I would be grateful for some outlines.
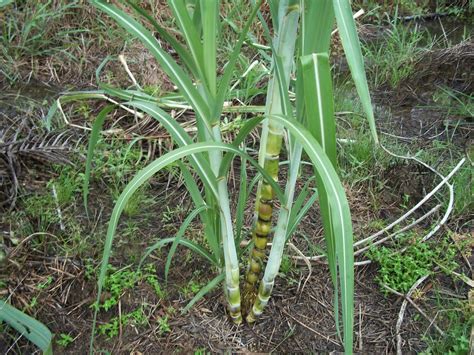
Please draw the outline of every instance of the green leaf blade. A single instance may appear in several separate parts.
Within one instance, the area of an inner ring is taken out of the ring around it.
[[[52,334],[48,328],[44,324],[29,316],[2,300],[0,300],[0,320],[4,321],[41,349],[45,355],[52,355]]]
[[[301,69],[303,73],[302,77],[304,86],[303,91],[305,106],[307,128],[314,136],[330,159],[335,168],[337,164],[336,149],[336,130],[334,113],[333,92],[330,71],[329,56],[325,53],[313,54],[301,57]]]
[[[169,75],[172,80],[178,87],[186,99],[196,112],[198,119],[211,134],[211,128],[209,123],[210,109],[207,104],[194,86],[191,80],[177,63],[162,49],[157,40],[153,37],[149,31],[127,14],[103,0],[91,0],[95,6],[106,13],[114,19],[131,34],[140,40],[145,46],[155,57],[162,66],[164,71]]]
[[[364,66],[364,62],[358,37],[357,31],[353,17],[350,2],[347,0],[333,0],[334,10],[342,43],[356,88],[367,117],[374,141],[377,145],[379,142],[375,123],[375,119],[368,87]]]

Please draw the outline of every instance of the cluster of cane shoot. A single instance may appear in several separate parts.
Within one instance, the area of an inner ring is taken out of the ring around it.
[[[347,199],[337,172],[336,155],[336,139],[329,55],[330,37],[336,23],[357,90],[369,121],[375,142],[377,138],[360,47],[349,0],[269,0],[273,34],[266,23],[262,23],[271,52],[272,60],[264,113],[247,119],[232,143],[223,144],[221,127],[224,103],[233,99],[231,82],[237,78],[236,62],[243,46],[250,42],[249,30],[260,15],[263,0],[254,1],[234,47],[222,68],[217,67],[217,49],[219,45],[219,30],[224,25],[220,13],[220,0],[167,0],[181,35],[179,39],[165,29],[149,14],[132,1],[121,1],[128,10],[102,0],[90,0],[96,7],[112,18],[148,49],[178,89],[184,103],[192,109],[196,118],[197,135],[192,136],[167,112],[161,98],[149,95],[137,88],[124,90],[100,84],[103,95],[120,102],[120,106],[149,115],[161,123],[178,147],[158,158],[137,173],[123,191],[116,203],[108,227],[98,284],[100,297],[115,234],[122,211],[132,194],[155,174],[168,165],[177,162],[181,168],[185,184],[195,208],[182,225],[176,237],[163,239],[150,247],[144,257],[157,248],[170,244],[165,273],[167,277],[177,246],[188,247],[216,267],[217,275],[196,296],[185,309],[190,307],[207,292],[223,281],[230,318],[238,325],[245,319],[249,323],[255,322],[269,300],[287,242],[310,205],[318,201],[323,226],[330,272],[335,291],[334,309],[337,328],[341,312],[345,352],[352,353],[354,273],[352,224]],[[239,247],[242,235],[242,220],[252,184],[246,180],[246,163],[256,168],[260,177],[255,205],[255,219],[252,229],[252,242],[244,273],[239,269],[239,261],[247,255]],[[295,197],[303,150],[313,165],[317,194],[306,200],[308,188]],[[236,199],[229,197],[228,172],[234,158],[242,160],[241,188]],[[261,124],[258,162],[242,148],[248,134]],[[184,237],[184,232],[192,219],[200,217],[206,240],[202,244]],[[99,114],[89,146],[88,167],[103,119],[114,106],[108,106]],[[284,153],[290,162],[286,181],[279,181],[280,156]],[[177,60],[164,49],[157,38],[166,42],[176,54]],[[267,258],[267,244],[270,233],[273,237],[271,249]],[[204,188],[200,189],[192,174],[198,175]],[[293,92],[295,99],[290,101],[289,91]],[[271,222],[275,215],[277,221],[274,227]],[[277,199],[281,207],[274,209]],[[86,175],[86,185],[89,179],[90,170]],[[230,206],[235,199],[238,206]],[[231,210],[237,211],[233,217]]]

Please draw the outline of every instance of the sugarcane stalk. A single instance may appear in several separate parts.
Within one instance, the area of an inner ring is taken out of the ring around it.
[[[220,176],[219,172],[222,162],[222,151],[209,151],[209,159],[211,168],[217,180],[217,202],[213,197],[209,198],[218,205],[219,217],[215,226],[215,232],[220,233],[223,247],[225,276],[224,292],[227,300],[230,317],[234,323],[240,324],[242,320],[240,300],[239,265],[234,238],[227,183],[227,176]],[[217,94],[216,45],[216,40],[217,33],[219,0],[205,0],[187,7],[188,11],[193,10],[192,17],[198,33],[202,27],[202,50],[203,60],[202,81],[197,86],[204,98],[208,92],[211,100],[208,102],[211,112],[215,111],[212,106],[215,102]],[[205,141],[211,140],[222,143],[219,115],[208,118],[211,123],[211,132],[203,131]],[[200,53],[199,43],[193,42],[191,46],[196,46],[196,56]]]
[[[251,309],[247,316],[247,322],[252,323],[262,312],[270,297],[277,274],[280,266],[286,240],[288,227],[294,196],[296,181],[299,171],[299,164],[301,159],[302,149],[301,145],[296,141],[292,143],[290,170],[285,193],[286,202],[280,210],[269,260],[259,287],[259,292]],[[319,85],[320,79],[313,81],[310,77],[303,79],[303,73],[300,65],[297,75],[296,95],[297,93],[296,120],[305,123],[334,163],[335,165],[335,137],[332,107],[321,106],[318,102],[314,103],[316,99],[321,97],[320,88],[313,87]],[[301,0],[301,32],[298,54],[303,57],[318,51],[328,52],[329,42],[333,18],[332,5],[330,1],[313,2]],[[324,191],[320,191],[322,206],[322,213],[329,213],[329,205]],[[306,80],[312,85],[311,93],[317,93],[320,95],[304,95],[303,84]],[[327,64],[322,71],[326,76],[326,81],[329,75],[329,67]],[[328,241],[328,251],[333,252],[331,241]],[[331,226],[324,225],[326,234],[331,234],[328,230]],[[325,116],[327,125],[323,125],[321,121]],[[331,94],[331,89],[326,93]],[[326,134],[328,138],[326,143]]]
[[[291,158],[290,172],[285,191],[286,203],[282,207],[279,214],[273,243],[263,279],[261,280],[257,296],[252,307],[248,313],[246,319],[249,324],[255,322],[256,318],[262,314],[264,308],[267,304],[273,288],[274,282],[279,270],[284,249],[291,211],[291,207],[293,203],[297,176],[298,177],[302,151],[302,147],[299,143],[295,142]]]
[[[226,277],[225,286],[225,293],[228,304],[228,309],[231,319],[236,324],[242,323],[241,308],[241,304],[239,280],[240,276],[239,269],[239,265],[234,238],[233,226],[232,223],[226,176],[219,176],[219,170],[222,160],[222,152],[216,151],[210,153],[213,171],[217,178],[218,200],[220,211],[220,228],[224,252],[225,272]],[[218,122],[212,126],[213,138],[216,142],[222,143],[221,134]]]
[[[256,204],[256,216],[252,233],[253,247],[250,253],[243,291],[243,305],[244,311],[249,311],[257,292],[257,284],[265,263],[265,253],[267,241],[271,228],[271,222],[273,211],[274,190],[266,181],[260,181],[257,193]],[[271,119],[272,115],[282,115],[282,108],[280,88],[274,77],[270,80],[267,95],[267,102],[265,111],[267,118],[264,122],[262,130],[259,157],[259,162],[269,174],[274,181],[278,181],[279,165],[279,160],[284,134],[282,126]],[[295,0],[280,1],[279,8],[279,27],[274,43],[275,55],[281,57],[284,75],[288,84],[293,61],[299,14],[299,1]]]

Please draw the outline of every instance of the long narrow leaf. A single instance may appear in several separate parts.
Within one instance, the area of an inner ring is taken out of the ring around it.
[[[304,0],[304,8],[301,17],[301,26],[302,30],[301,39],[301,54],[302,56],[314,53],[329,52],[330,40],[334,22],[334,14],[332,2],[331,0],[320,0],[316,1],[310,0]]]
[[[189,249],[197,254],[201,256],[206,260],[212,265],[219,266],[216,260],[208,251],[198,244],[185,238],[181,238],[178,243],[183,246]],[[147,258],[156,250],[160,249],[166,245],[171,244],[176,240],[176,237],[160,239],[151,246],[147,248],[139,263],[138,269],[140,269]]]
[[[194,76],[196,79],[200,77],[199,76],[197,68],[190,54],[182,44],[180,43],[171,35],[151,16],[134,1],[126,0],[126,3],[132,7],[135,11],[148,20],[158,33],[162,39],[166,41],[176,52],[183,62]]]
[[[331,80],[329,59],[327,53],[319,53],[301,57],[301,64],[302,76],[304,87],[303,91],[305,103],[306,121],[308,130],[312,133],[328,156],[335,167],[337,163],[336,150],[336,133],[333,98],[333,93]]]
[[[242,231],[244,219],[246,203],[247,199],[247,174],[246,161],[243,157],[241,160],[240,177],[238,198],[236,211],[235,224],[236,232],[235,236],[236,240],[236,245],[239,245],[242,238]]]
[[[7,303],[3,300],[0,300],[0,320],[5,322],[41,349],[45,355],[52,355],[52,335],[49,329],[43,324]]]
[[[197,114],[198,119],[207,130],[211,133],[210,125],[208,121],[209,115],[209,107],[197,90],[190,79],[185,73],[167,53],[162,49],[157,40],[153,37],[149,31],[127,14],[103,0],[91,0],[93,4],[113,18],[131,34],[139,39],[151,52],[162,66],[164,71],[169,75],[172,80],[178,87],[184,96],[194,109]]]
[[[204,232],[206,240],[211,250],[219,265],[222,260],[222,252],[219,241],[219,234],[215,232],[212,222],[218,212],[216,207],[215,209],[206,209],[199,214],[204,227]],[[178,161],[178,166],[180,166],[182,175],[187,189],[190,194],[195,206],[201,206],[206,204],[196,183],[192,175],[184,164]],[[205,197],[211,202],[207,205],[213,205],[214,195],[210,195]]]
[[[199,2],[202,19],[204,19],[202,28],[203,32],[203,60],[204,68],[203,66],[204,74],[211,94],[214,98],[216,95],[216,75],[217,71],[216,64],[217,30],[217,23],[219,11],[219,0],[205,0]]]
[[[204,54],[200,36],[190,16],[184,0],[168,0],[168,6],[172,9],[175,19],[181,30],[183,36],[189,48],[195,64],[198,69],[199,77],[203,82],[207,82],[205,72]],[[204,87],[210,87],[208,85]]]
[[[290,217],[289,222],[289,226],[287,232],[286,240],[288,241],[289,239],[293,234],[303,218],[306,216],[309,210],[312,206],[317,200],[319,196],[318,192],[316,190],[313,194],[300,209],[295,208],[295,205],[292,209],[292,214]]]
[[[342,43],[356,88],[367,117],[372,134],[375,143],[378,144],[378,137],[376,129],[375,120],[365,72],[364,63],[356,28],[352,13],[351,5],[349,0],[333,0],[334,10]]]

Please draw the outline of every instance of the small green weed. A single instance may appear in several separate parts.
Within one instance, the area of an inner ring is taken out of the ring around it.
[[[77,168],[73,166],[55,165],[53,168],[58,174],[57,178],[53,179],[48,183],[48,186],[51,190],[54,187],[56,191],[57,199],[60,206],[63,206],[72,203],[74,200],[76,195],[82,193],[83,174],[79,172]]]
[[[288,275],[293,271],[295,270],[294,262],[292,260],[288,255],[283,255],[281,263],[279,272],[284,275]]]
[[[40,193],[36,193],[23,200],[25,214],[30,223],[29,230],[25,230],[26,234],[30,234],[36,231],[44,232],[49,230],[51,226],[57,224],[59,221],[59,217],[57,212],[54,198],[51,193],[42,194]]]
[[[111,297],[103,302],[103,304],[98,306],[106,311],[110,309],[117,304],[120,297],[124,291],[128,289],[132,289],[140,278],[140,274],[137,272],[129,270],[117,270],[109,264],[109,273],[105,279],[104,288],[110,292]]]
[[[32,297],[31,301],[30,302],[27,306],[27,308],[31,310],[32,309],[33,309],[37,306],[38,302],[38,297]]]
[[[74,340],[74,338],[69,334],[64,333],[60,333],[59,335],[59,339],[56,340],[56,342],[59,346],[64,347],[66,347],[71,344]]]
[[[156,294],[160,299],[165,297],[165,293],[162,289],[158,281],[156,274],[156,270],[154,264],[149,264],[144,267],[143,271],[135,271],[125,268],[118,270],[109,264],[108,269],[108,273],[105,279],[104,285],[104,289],[110,293],[110,297],[97,306],[95,302],[92,307],[97,307],[106,311],[117,305],[120,298],[125,291],[132,289],[140,282],[145,281],[152,287]]]
[[[43,290],[47,288],[53,282],[53,278],[52,276],[48,276],[46,280],[38,284],[37,287],[38,289]]]
[[[161,335],[171,332],[171,328],[168,322],[168,316],[165,316],[158,319],[159,333]]]
[[[166,294],[162,289],[158,281],[158,279],[156,275],[157,274],[155,266],[152,264],[147,264],[144,269],[146,282],[152,287],[158,297],[161,299],[165,298]]]
[[[473,173],[472,166],[463,166],[453,178],[454,192],[455,197],[454,204],[454,213],[457,215],[461,215],[466,212],[474,210],[474,194]]]
[[[199,349],[194,350],[194,355],[204,355],[208,354],[208,353],[205,348],[197,348]]]
[[[189,298],[192,297],[199,292],[199,290],[205,285],[193,279],[191,279],[188,283],[188,284],[183,287],[182,286],[181,292],[185,298]]]
[[[137,327],[145,325],[148,321],[148,320],[144,312],[143,306],[142,306],[129,313],[125,314],[120,317],[114,317],[108,322],[104,324],[98,326],[97,330],[98,334],[104,335],[109,338],[113,338],[119,334],[120,324],[123,326],[132,325]]]
[[[174,207],[172,207],[166,206],[166,211],[165,209],[162,213],[162,221],[165,226],[168,225],[173,224],[173,226],[176,222],[176,219],[182,217],[186,211],[185,207],[182,205],[178,205]]]
[[[435,245],[418,241],[418,235],[413,233],[408,233],[404,235],[400,235],[401,241],[392,247],[375,247],[370,250],[369,257],[380,265],[379,273],[376,279],[382,285],[386,285],[399,292],[405,294],[416,281],[421,277],[433,273],[436,266],[440,266],[443,272],[450,274],[458,265],[455,259],[457,252],[456,247],[450,243],[445,239]],[[388,294],[389,291],[383,288],[383,293]],[[399,251],[405,246],[407,248],[403,251]]]
[[[122,140],[113,140],[109,141],[101,139],[97,144],[93,162],[93,169],[91,173],[91,178],[99,178],[110,185],[113,191],[120,191],[126,184],[129,177],[138,169],[142,166],[142,161],[143,155],[141,150],[133,145],[124,144]]]

